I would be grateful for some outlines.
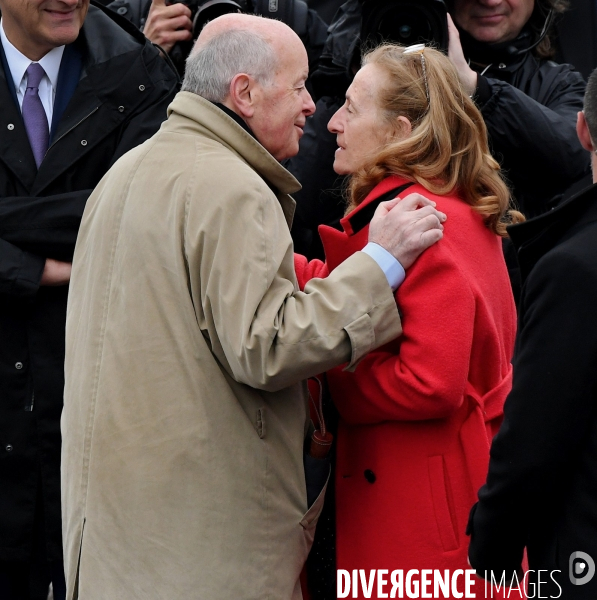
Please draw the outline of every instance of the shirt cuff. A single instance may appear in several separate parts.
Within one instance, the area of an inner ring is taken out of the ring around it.
[[[391,288],[394,291],[401,285],[405,278],[405,270],[397,259],[383,247],[373,242],[370,242],[361,250],[375,260],[384,273]]]

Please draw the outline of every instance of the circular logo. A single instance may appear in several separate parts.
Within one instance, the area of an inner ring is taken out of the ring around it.
[[[570,580],[573,585],[583,585],[589,582],[594,577],[596,569],[594,560],[586,553],[577,550],[570,555],[569,564],[569,576]]]

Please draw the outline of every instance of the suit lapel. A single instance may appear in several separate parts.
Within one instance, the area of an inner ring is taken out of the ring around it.
[[[81,74],[70,99],[59,120],[52,125],[53,137],[47,153],[40,167],[32,189],[32,195],[43,195],[48,186],[90,152],[136,111],[147,95],[151,94],[153,87],[142,58],[142,52],[135,48],[136,51],[110,57],[98,57],[93,54],[93,47],[87,42],[86,29],[91,15],[89,15],[76,43],[81,61],[79,68],[71,65],[64,68],[65,78],[69,72],[71,85],[76,72]],[[72,60],[73,56],[69,54],[68,59]]]
[[[27,190],[31,190],[37,171],[36,164],[25,128],[18,102],[11,73],[10,73],[2,45],[0,42],[0,105],[2,109],[0,113],[0,160],[4,162],[7,167],[19,180]]]
[[[73,96],[81,76],[82,64],[82,55],[75,42],[65,47],[58,76],[56,93],[54,101],[52,123],[50,135],[50,144],[53,142],[57,127],[61,119],[68,104]]]

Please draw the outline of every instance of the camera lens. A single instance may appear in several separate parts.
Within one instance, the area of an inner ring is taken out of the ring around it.
[[[408,25],[405,24],[399,27],[399,34],[400,38],[404,40],[408,40],[410,37],[412,33],[412,28]]]
[[[448,45],[447,14],[446,5],[443,0],[361,0],[363,4],[361,31],[361,39],[366,40],[371,44],[376,44],[382,42],[395,42],[407,45],[419,43],[432,42],[441,49],[446,50]]]

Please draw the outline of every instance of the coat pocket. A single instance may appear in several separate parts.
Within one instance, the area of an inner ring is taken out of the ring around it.
[[[434,512],[439,534],[444,551],[451,551],[457,549],[459,546],[451,513],[449,506],[447,485],[444,460],[442,455],[428,457],[428,462],[429,476]]]

